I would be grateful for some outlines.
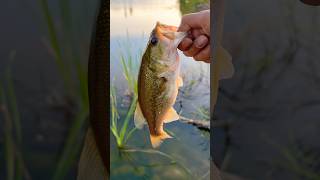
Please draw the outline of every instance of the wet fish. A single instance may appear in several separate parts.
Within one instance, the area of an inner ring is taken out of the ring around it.
[[[186,32],[177,32],[177,27],[162,24],[158,21],[151,34],[145,51],[142,58],[138,78],[138,100],[134,116],[134,121],[137,128],[141,129],[146,122],[149,128],[151,144],[154,149],[162,143],[164,139],[171,138],[163,129],[163,124],[171,122],[179,119],[179,116],[173,107],[178,93],[178,88],[182,86],[183,82],[180,73],[180,62],[177,50],[178,45],[187,34]]]
[[[109,161],[110,157],[110,150],[108,147],[110,139],[109,136],[109,120],[108,115],[109,111],[108,104],[110,102],[109,95],[109,88],[107,83],[109,78],[109,68],[108,61],[110,49],[108,44],[109,40],[109,27],[108,29],[109,19],[110,3],[106,0],[101,0],[99,11],[97,14],[94,32],[91,44],[88,68],[88,84],[90,111],[89,120],[90,118],[90,126],[88,129],[85,139],[78,166],[78,171],[77,180],[87,180],[91,179],[98,180],[104,180],[109,179],[110,169],[110,165]]]

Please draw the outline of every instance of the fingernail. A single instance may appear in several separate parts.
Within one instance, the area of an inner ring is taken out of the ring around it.
[[[199,38],[199,39],[195,41],[195,46],[198,48],[202,48],[206,45],[207,41],[205,38]]]

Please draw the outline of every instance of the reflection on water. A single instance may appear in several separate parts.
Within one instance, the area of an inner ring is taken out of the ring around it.
[[[153,1],[147,0],[148,1],[142,0],[137,1],[131,0],[126,0],[122,1],[111,1],[110,18],[111,23],[110,30],[111,36],[122,36],[126,34],[128,30],[131,36],[135,36],[143,34],[149,34],[154,26],[156,21],[159,21],[164,23],[178,26],[180,22],[180,11],[178,10],[179,6],[178,2],[173,0],[151,0]]]
[[[187,179],[193,177],[190,179],[209,179],[209,134],[201,132],[195,127],[178,122],[175,122],[164,125],[166,129],[173,133],[175,138],[165,141],[161,146],[159,150],[171,156],[175,161],[171,160],[158,154],[137,152],[133,153],[127,153],[119,152],[116,146],[114,137],[111,137],[111,179],[118,179]],[[121,62],[121,57],[128,59],[132,59],[136,64],[140,65],[140,57],[146,45],[149,34],[154,27],[157,21],[167,24],[178,26],[181,18],[180,6],[179,1],[169,0],[118,0],[111,2],[110,20],[111,74],[112,80],[118,91],[119,100],[119,113],[121,117],[119,121],[123,121],[123,117],[127,109],[122,100],[126,98],[124,94],[127,87],[127,83],[124,77]],[[194,117],[194,112],[200,107],[209,107],[209,65],[201,62],[197,62],[191,59],[186,57],[180,52],[180,57],[182,62],[181,71],[186,86],[190,85],[190,91],[180,92],[175,108],[177,111],[182,110],[182,114],[189,117]],[[146,128],[143,130],[135,131],[128,142],[128,146],[132,148],[136,148],[145,150],[151,147],[149,140],[149,133]],[[128,126],[133,127],[132,120]]]

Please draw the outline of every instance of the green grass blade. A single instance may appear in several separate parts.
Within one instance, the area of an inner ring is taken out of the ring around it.
[[[117,103],[116,94],[116,90],[114,86],[111,86],[110,91],[111,107],[111,114],[112,112],[111,116],[112,124],[111,126],[115,128],[116,130],[117,128],[117,121],[119,117],[119,115],[117,111]]]
[[[78,114],[75,118],[66,141],[65,144],[63,151],[61,155],[55,172],[53,176],[53,180],[59,180],[64,178],[70,169],[71,167],[75,162],[77,156],[80,152],[81,148],[81,143],[79,143],[79,137],[80,133],[85,121],[88,117],[88,113],[87,111],[83,111]]]
[[[49,9],[47,0],[39,0],[44,17],[47,24],[48,33],[49,33],[50,44],[53,50],[55,57],[55,61],[57,65],[62,76],[65,87],[69,89],[69,91],[71,87],[70,84],[71,84],[71,80],[68,74],[68,71],[66,66],[66,62],[63,61],[61,50],[60,51],[58,39],[54,24],[52,16]]]
[[[135,131],[136,130],[138,129],[135,127],[131,129],[126,136],[124,142],[125,145]]]
[[[70,35],[71,29],[71,16],[70,9],[71,11],[70,5],[70,1],[68,0],[59,0],[60,14],[63,26],[65,27],[67,32],[69,32],[66,34]]]
[[[120,131],[120,134],[121,142],[123,142],[125,135],[126,132],[128,127],[129,121],[131,118],[135,110],[137,99],[137,97],[134,97],[131,104],[129,109],[126,115],[124,122]]]
[[[10,74],[11,73],[8,69],[7,74],[7,81],[8,87],[7,85],[8,91],[8,95],[10,107],[10,111],[12,114],[12,115],[14,126],[15,131],[16,135],[15,135],[17,139],[19,145],[20,143],[21,145],[22,139],[21,123],[19,111],[18,109],[17,100],[14,89],[14,85]]]
[[[118,136],[117,128],[112,127],[110,128],[114,136],[115,136],[116,140],[120,139],[119,134]]]
[[[89,109],[89,104],[88,87],[87,71],[85,71],[81,63],[80,64],[80,60],[78,60],[74,62],[76,66],[76,70],[78,79],[79,81],[80,95],[82,104],[84,109]]]
[[[4,155],[6,163],[6,170],[7,180],[13,180],[14,178],[15,168],[14,147],[14,143],[12,131],[12,124],[11,122],[9,113],[7,108],[6,107],[6,100],[3,87],[1,83],[0,86],[0,110],[1,110],[4,117],[4,130],[3,128],[4,136]]]

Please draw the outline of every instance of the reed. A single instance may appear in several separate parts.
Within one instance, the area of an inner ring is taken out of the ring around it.
[[[117,106],[117,98],[116,90],[115,86],[111,86],[110,92],[111,106],[111,120],[112,118],[111,131],[116,139],[117,145],[120,148],[124,148],[127,142],[135,131],[137,129],[134,127],[129,129],[129,123],[132,119],[136,106],[138,94],[137,85],[137,72],[138,68],[136,59],[132,55],[130,49],[130,42],[124,45],[125,52],[121,51],[119,56],[122,65],[123,75],[126,80],[130,97],[131,97],[131,102],[127,111],[124,116],[122,124],[119,124],[118,120],[121,119],[118,113]],[[137,58],[142,57],[139,54]]]
[[[111,126],[110,128],[112,133],[116,140],[118,148],[124,148],[127,142],[130,138],[136,129],[137,128],[133,128],[129,129],[128,125],[130,120],[132,119],[132,116],[134,112],[137,100],[137,97],[135,96],[132,101],[128,110],[126,114],[123,122],[121,125],[118,121],[120,117],[118,113],[117,106],[117,104],[116,91],[114,86],[113,85],[110,92],[111,106]]]
[[[61,28],[57,28],[57,23],[54,21],[53,14],[50,10],[47,0],[39,0],[39,6],[43,15],[45,24],[48,34],[48,38],[50,43],[50,47],[49,51],[53,52],[55,63],[58,68],[60,76],[62,77],[63,82],[67,96],[78,105],[71,125],[58,161],[56,169],[53,175],[53,179],[63,179],[67,174],[71,168],[71,167],[76,166],[76,161],[81,149],[81,141],[84,137],[83,127],[84,127],[88,115],[89,107],[89,103],[87,85],[87,75],[85,59],[88,59],[80,52],[88,52],[81,49],[84,48],[89,49],[89,39],[80,39],[84,42],[79,43],[75,43],[73,36],[90,37],[87,35],[80,35],[72,32],[76,23],[80,19],[84,19],[84,17],[80,16],[73,18],[69,0],[59,0],[59,8],[60,18],[56,21],[61,23]],[[83,27],[83,29],[90,29],[90,27]]]
[[[17,180],[23,179],[28,179],[29,175],[27,170],[24,165],[23,156],[21,148],[22,140],[22,135],[20,114],[18,108],[16,94],[15,96],[14,84],[12,80],[10,66],[8,66],[6,71],[5,80],[3,81],[5,84],[0,83],[0,111],[4,118],[4,124],[3,128],[4,136],[4,156],[6,160],[6,171],[7,179],[10,180],[16,179]]]
[[[281,159],[274,159],[271,163],[272,166],[278,167],[292,174],[297,178],[307,179],[314,180],[320,180],[320,175],[318,167],[320,155],[317,151],[315,147],[315,149],[310,148],[310,146],[306,146],[299,142],[293,136],[289,136],[289,144],[285,145],[278,143],[269,138],[266,134],[263,138],[268,143],[278,151],[280,155]]]

